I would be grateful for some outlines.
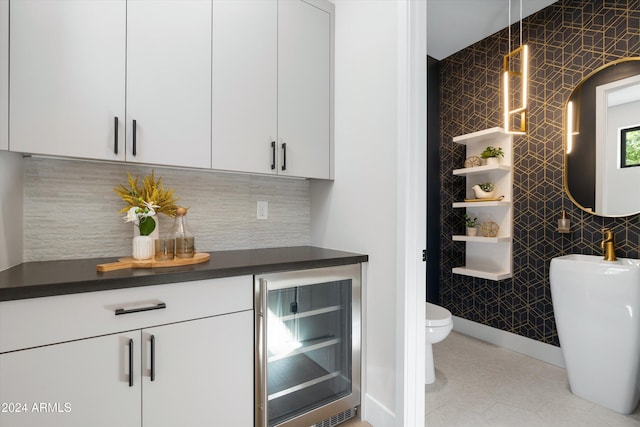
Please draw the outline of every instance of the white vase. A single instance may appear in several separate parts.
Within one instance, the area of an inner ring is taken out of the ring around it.
[[[469,236],[476,236],[477,234],[477,228],[473,227],[467,227],[466,230],[466,235]]]
[[[498,165],[500,161],[498,157],[490,157],[485,159],[486,161],[486,165]]]
[[[154,241],[160,238],[160,231],[159,233],[160,228],[159,219],[158,215],[154,215],[150,217],[155,221],[156,225],[154,229],[148,236],[151,240],[152,246],[152,258],[155,253],[155,248]],[[140,236],[139,223],[136,221],[135,223],[133,237]]]
[[[149,236],[141,236],[139,235],[133,238],[132,249],[132,256],[134,259],[141,260],[149,259],[153,258],[154,254],[154,240]]]

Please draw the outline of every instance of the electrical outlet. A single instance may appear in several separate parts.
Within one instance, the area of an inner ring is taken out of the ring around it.
[[[260,220],[264,220],[268,219],[268,201],[258,201],[257,204],[257,219]]]

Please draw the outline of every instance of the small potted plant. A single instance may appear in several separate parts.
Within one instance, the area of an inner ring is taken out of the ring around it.
[[[464,215],[466,230],[466,235],[469,236],[476,236],[477,234],[477,230],[476,226],[478,221],[478,218],[471,218],[466,212]]]
[[[504,157],[504,153],[501,147],[496,147],[488,146],[480,155],[481,158],[486,160],[486,165],[490,165],[499,164],[499,157]]]
[[[493,198],[495,191],[495,187],[494,183],[490,182],[487,182],[475,185],[471,188],[474,190],[475,196],[478,199],[484,199]]]

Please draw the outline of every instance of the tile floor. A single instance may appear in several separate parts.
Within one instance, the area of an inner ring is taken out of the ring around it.
[[[365,421],[362,421],[358,419],[353,419],[339,425],[339,427],[371,427],[371,425]]]
[[[480,427],[487,426],[550,427],[560,426],[573,427],[640,426],[640,408],[626,417],[579,398],[570,393],[565,370],[517,353],[452,331],[447,339],[434,345],[434,355],[436,370],[436,383],[426,386],[426,413],[427,427],[458,427],[467,426]]]

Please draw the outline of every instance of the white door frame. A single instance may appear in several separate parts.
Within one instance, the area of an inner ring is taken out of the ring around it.
[[[397,341],[397,387],[396,418],[399,426],[423,426],[425,422],[425,394],[424,389],[425,367],[425,334],[424,325],[426,293],[426,271],[421,252],[426,248],[426,64],[427,60],[426,41],[426,0],[398,0],[398,203],[398,220]]]

